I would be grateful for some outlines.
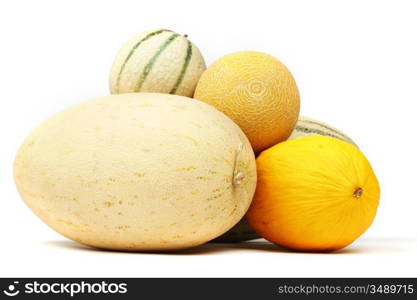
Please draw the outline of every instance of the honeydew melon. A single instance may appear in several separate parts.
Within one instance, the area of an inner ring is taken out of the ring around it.
[[[126,250],[169,250],[186,248],[199,245],[219,236],[231,228],[243,217],[251,202],[256,187],[256,169],[253,151],[247,138],[236,124],[227,117],[209,105],[193,99],[174,95],[151,93],[138,93],[111,96],[88,101],[59,112],[36,128],[23,143],[17,154],[14,164],[14,175],[17,188],[26,204],[49,226],[63,235],[77,242],[99,248]]]

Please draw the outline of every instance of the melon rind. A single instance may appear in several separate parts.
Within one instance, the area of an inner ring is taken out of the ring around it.
[[[251,202],[256,187],[256,169],[253,151],[245,135],[235,123],[211,106],[193,99],[179,96],[151,93],[140,93],[111,96],[88,101],[59,112],[36,128],[23,143],[16,156],[14,164],[14,177],[20,195],[33,212],[54,230],[75,241],[99,248],[136,251],[167,250],[181,249],[199,245],[217,237],[231,228],[243,217]],[[239,173],[239,181],[234,180]]]

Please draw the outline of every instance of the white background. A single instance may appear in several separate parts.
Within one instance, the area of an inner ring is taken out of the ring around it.
[[[416,188],[417,154],[416,137],[417,79],[417,6],[415,1],[242,1],[138,1],[0,1],[0,85],[1,89],[0,190],[0,276],[317,276],[417,276],[417,203]],[[345,131],[354,139],[371,162],[380,181],[382,192],[381,203],[374,224],[356,243],[342,251],[331,254],[303,254],[284,251],[262,240],[247,244],[229,245],[211,244],[172,254],[148,254],[99,251],[80,246],[58,235],[35,217],[18,196],[12,179],[12,161],[20,144],[33,127],[58,110],[87,99],[108,94],[108,73],[115,54],[123,42],[142,30],[161,27],[184,33],[199,47],[209,64],[216,58],[234,51],[251,49],[270,53],[286,64],[293,74],[299,86],[302,99],[302,114],[327,122]]]

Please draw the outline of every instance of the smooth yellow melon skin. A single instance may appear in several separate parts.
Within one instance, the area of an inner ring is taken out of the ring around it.
[[[335,138],[319,136],[310,136],[283,142],[263,152],[257,159],[258,181],[255,196],[247,215],[250,225],[262,236],[272,242],[287,248],[304,251],[324,251],[341,249],[349,245],[365,232],[372,222],[375,216],[379,202],[380,192],[378,181],[368,161],[357,147]]]
[[[77,242],[100,248],[124,250],[169,250],[187,248],[204,243],[220,235],[235,225],[242,217],[250,205],[256,185],[256,172],[253,151],[246,137],[236,124],[212,107],[202,102],[184,97],[162,94],[137,93],[105,97],[85,102],[57,113],[34,130],[24,142],[16,155],[14,166],[14,176],[19,193],[28,206],[47,224],[61,234]]]
[[[214,106],[235,121],[242,129],[249,139],[256,153],[287,139],[291,133],[297,121],[300,107],[299,92],[295,81],[288,69],[279,61],[271,55],[254,51],[241,51],[224,56],[213,63],[202,75],[197,85],[194,98],[201,100]]]
[[[346,134],[328,124],[311,118],[300,116],[293,131],[287,140],[290,140],[309,136],[320,135],[329,136],[341,139],[355,146],[357,146]],[[231,229],[220,237],[214,240],[216,242],[235,242],[254,239],[261,238],[251,227],[248,223],[245,216],[242,220]]]

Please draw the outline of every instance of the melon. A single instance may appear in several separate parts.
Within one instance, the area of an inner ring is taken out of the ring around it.
[[[139,92],[149,92],[173,94],[191,97],[193,94],[198,81],[201,75],[206,68],[205,62],[199,50],[186,36],[164,29],[158,29],[144,32],[134,37],[124,44],[116,56],[110,74],[110,90],[112,94]]]
[[[219,236],[231,228],[243,217],[251,202],[256,186],[256,165],[253,151],[247,138],[236,124],[227,117],[208,104],[187,97],[153,93],[132,93],[105,97],[88,101],[59,112],[36,128],[23,143],[16,156],[14,164],[14,177],[18,191],[25,202],[39,218],[59,233],[77,242],[99,248],[138,251],[182,249],[202,244]]]
[[[369,228],[375,217],[379,203],[380,193],[380,186],[371,165],[363,153],[356,147],[342,140],[327,136],[315,135],[283,142],[263,151],[257,158],[258,182],[254,199],[247,214],[248,221],[255,230],[266,239],[285,248],[302,251],[329,251],[341,249],[351,244]]]
[[[298,88],[294,78],[286,66],[276,58],[268,54],[255,51],[240,51],[223,56],[210,65],[200,78],[193,97],[212,105],[227,115],[239,125],[247,136],[256,154],[274,145],[287,139],[293,130],[299,116],[300,104],[300,98]]]
[[[333,137],[342,140],[351,144],[356,145],[352,139],[344,133],[338,129],[329,125],[328,124],[311,118],[305,117],[299,117],[299,118],[293,131],[288,139],[290,140],[302,137],[317,135]]]
[[[244,217],[231,229],[219,237],[211,241],[211,242],[218,243],[232,243],[261,238],[253,229],[249,224],[246,218],[247,217]]]
[[[325,123],[311,118],[300,116],[293,131],[288,139],[289,140],[310,136],[317,135],[333,137],[347,142],[351,144],[356,146],[352,139],[344,133],[338,129]],[[220,237],[212,241],[214,242],[236,242],[254,239],[261,238],[252,228],[248,222],[245,216],[241,221],[230,230],[224,234]]]

